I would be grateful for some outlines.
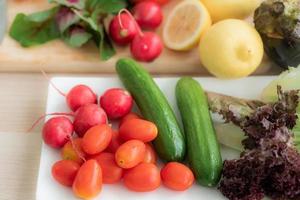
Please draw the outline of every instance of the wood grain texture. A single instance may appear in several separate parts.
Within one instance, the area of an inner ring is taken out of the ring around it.
[[[98,72],[105,73],[115,73],[114,65],[120,57],[126,57],[131,56],[127,48],[123,48],[117,47],[117,55],[108,61],[104,62],[100,61],[98,52],[93,44],[89,44],[82,48],[78,49],[70,48],[61,41],[59,40],[52,41],[44,45],[30,48],[23,48],[15,41],[6,34],[2,44],[0,46],[0,71],[19,72],[30,72],[39,71],[41,67],[48,72],[70,72],[81,73],[79,72],[92,73]],[[145,64],[146,68],[151,72],[155,74],[195,74],[208,75],[208,72],[201,66],[198,54],[197,49],[187,52],[180,53],[164,49],[163,53],[159,59],[149,64]],[[47,2],[47,0],[8,0],[8,23],[10,25],[18,12],[29,13],[46,9],[50,6]],[[266,57],[260,67],[254,74],[278,73],[279,69],[273,70],[272,65]],[[180,0],[174,0],[164,8],[165,15],[167,16],[172,7]],[[162,32],[158,29],[158,33]]]

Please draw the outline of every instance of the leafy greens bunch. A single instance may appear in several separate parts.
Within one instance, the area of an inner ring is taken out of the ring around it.
[[[51,3],[56,4],[53,8],[43,11],[27,15],[20,13],[16,16],[10,29],[10,36],[20,43],[24,47],[29,47],[42,44],[52,40],[60,38],[65,42],[72,47],[80,47],[89,42],[90,40],[94,42],[99,49],[101,60],[107,60],[115,54],[115,51],[108,35],[105,29],[104,22],[105,18],[111,14],[115,14],[127,6],[127,0],[47,0]]]

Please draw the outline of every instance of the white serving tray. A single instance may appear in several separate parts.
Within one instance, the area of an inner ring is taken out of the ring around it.
[[[204,187],[196,184],[188,190],[184,192],[178,192],[172,191],[162,186],[155,191],[146,193],[139,193],[128,191],[121,183],[116,185],[104,185],[101,193],[95,200],[182,200],[219,200],[226,199],[217,189]],[[60,185],[51,177],[51,168],[54,162],[60,160],[60,154],[58,150],[54,150],[43,143],[41,153],[41,158],[38,179],[36,197],[37,200],[74,200],[78,199],[73,194],[71,189]],[[244,98],[258,98],[262,90],[274,77],[266,76],[260,77],[251,77],[238,80],[220,80],[213,78],[196,78],[206,90],[212,91]],[[94,78],[62,77],[52,78],[52,81],[57,87],[66,92],[76,84],[85,84],[89,86],[100,96],[106,89],[114,87],[123,87],[122,84],[117,77]],[[179,78],[155,78],[157,83],[166,96],[179,119],[179,114],[176,104],[174,91],[176,83]],[[47,108],[46,113],[59,112],[69,112],[64,99],[59,93],[50,86],[49,85]],[[238,156],[238,152],[222,146],[222,151],[223,159],[230,159]]]

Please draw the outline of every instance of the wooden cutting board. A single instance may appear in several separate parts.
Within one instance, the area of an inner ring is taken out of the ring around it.
[[[91,44],[89,44],[82,48],[78,49],[71,48],[66,45],[60,40],[55,40],[43,45],[29,48],[24,48],[6,34],[5,38],[0,46],[0,71],[15,72],[39,72],[41,68],[48,72],[91,73],[97,72],[100,73],[114,73],[114,66],[117,60],[121,57],[126,57],[131,56],[127,48],[123,48],[117,47],[117,55],[105,62],[100,60],[97,49]],[[161,56],[154,62],[145,64],[145,67],[151,72],[155,74],[193,74],[208,75],[208,72],[201,66],[198,54],[197,49],[187,52],[177,52],[169,50],[165,48]],[[8,21],[9,27],[17,13],[30,13],[46,9],[52,6],[45,0],[8,0]],[[264,59],[260,67],[254,74],[275,74],[279,72],[279,69],[271,64],[267,58]],[[172,8],[180,0],[173,0],[170,4],[164,7],[165,17]],[[159,34],[162,30],[158,30]]]

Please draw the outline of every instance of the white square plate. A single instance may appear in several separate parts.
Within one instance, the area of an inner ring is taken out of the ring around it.
[[[104,185],[102,192],[95,200],[156,200],[160,199],[167,200],[219,200],[226,199],[217,189],[200,186],[195,184],[192,188],[184,192],[177,192],[169,190],[162,186],[155,191],[146,193],[137,193],[129,191],[121,183],[116,185]],[[51,175],[51,168],[54,162],[60,160],[60,155],[58,150],[55,150],[44,144],[42,146],[40,166],[38,178],[36,197],[37,200],[73,200],[77,199],[73,194],[71,189],[63,186],[55,182]],[[258,98],[262,90],[274,77],[251,77],[238,80],[220,80],[213,78],[196,78],[206,90],[212,91],[244,98]],[[85,84],[89,86],[100,96],[106,89],[114,87],[123,87],[122,84],[117,77],[95,78],[61,77],[53,78],[52,81],[57,87],[66,92],[76,84]],[[65,103],[65,98],[50,86],[49,87],[47,107],[46,113],[59,112],[69,112],[69,111]],[[175,86],[178,78],[156,78],[155,80],[168,99],[176,114],[179,117],[174,94]],[[237,157],[239,153],[227,148],[222,147],[222,151],[223,159]]]

